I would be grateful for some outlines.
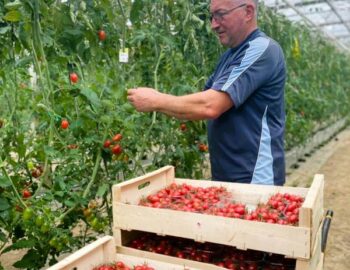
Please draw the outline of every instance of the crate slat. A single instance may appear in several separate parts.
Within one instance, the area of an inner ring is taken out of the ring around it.
[[[316,231],[317,231],[315,239],[314,249],[313,249],[311,258],[308,260],[298,259],[296,263],[296,270],[310,270],[319,269],[321,270],[323,267],[323,254],[321,250],[322,234],[322,223],[321,223]]]
[[[132,252],[120,253],[122,252],[117,252],[115,244],[112,236],[106,236],[95,241],[66,258],[46,270],[92,270],[94,267],[104,263],[110,263],[120,261],[131,267],[138,265],[146,264],[158,270],[199,270],[199,268],[195,268],[183,265],[180,261],[175,261],[173,263],[165,261],[159,261],[146,256],[133,256]]]
[[[90,244],[83,248],[77,251],[63,260],[47,269],[48,270],[70,270],[74,269],[79,270],[86,270],[91,269],[95,266],[105,262],[110,262],[115,260],[115,244],[112,236],[106,236],[99,239]]]
[[[183,267],[192,269],[192,268],[204,270],[227,270],[227,268],[224,268],[211,264],[199,262],[186,259],[183,259],[160,254],[143,251],[126,247],[117,247],[117,251],[123,254],[126,254],[131,255],[140,258],[147,258],[158,261],[172,263],[172,264],[183,265]]]
[[[120,201],[127,203],[134,204],[138,204],[139,200],[144,197],[157,191],[161,188],[166,186],[170,184],[174,179],[174,167],[170,166],[165,166],[155,171],[151,172],[139,177],[126,181],[114,186],[113,191],[113,200]]]
[[[121,204],[115,208],[114,215],[124,218],[118,218],[114,224],[114,235],[120,235],[119,229],[128,230],[137,230],[155,233],[162,235],[169,235],[192,239],[199,242],[209,242],[227,245],[234,246],[240,249],[252,249],[287,255],[293,257],[297,257],[306,258],[310,256],[309,246],[310,240],[310,229],[308,228],[265,223],[231,218],[164,209],[158,209],[155,212],[153,208],[147,207]],[[116,239],[118,246],[120,241]]]

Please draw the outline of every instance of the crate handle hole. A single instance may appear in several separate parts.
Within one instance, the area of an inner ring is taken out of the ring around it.
[[[150,181],[148,181],[144,183],[139,185],[138,188],[138,190],[140,190],[144,188],[145,188],[150,185]]]

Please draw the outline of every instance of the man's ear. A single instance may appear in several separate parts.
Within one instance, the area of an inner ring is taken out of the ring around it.
[[[251,4],[247,4],[245,8],[246,10],[246,17],[248,21],[249,21],[255,18],[255,15],[256,11],[255,6]]]

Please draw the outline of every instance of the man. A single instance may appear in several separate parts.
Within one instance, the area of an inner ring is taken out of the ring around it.
[[[181,96],[175,96],[162,93],[150,88],[128,89],[128,99],[137,110],[143,112],[158,111],[179,119],[198,120],[208,120],[208,138],[211,167],[213,180],[247,183],[274,185],[283,185],[285,181],[284,147],[283,143],[285,120],[284,103],[285,65],[283,53],[280,46],[257,28],[257,3],[253,0],[212,0],[210,5],[211,19],[211,27],[216,32],[221,43],[229,48],[222,56],[214,72],[207,81],[204,91],[197,93]]]

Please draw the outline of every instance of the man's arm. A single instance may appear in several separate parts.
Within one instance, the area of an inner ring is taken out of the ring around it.
[[[146,112],[157,111],[179,119],[196,120],[214,119],[218,117],[233,106],[234,104],[230,97],[227,93],[209,89],[201,92],[182,96],[177,96],[161,93],[154,89],[150,88],[137,88],[128,90],[128,99],[138,112]]]

